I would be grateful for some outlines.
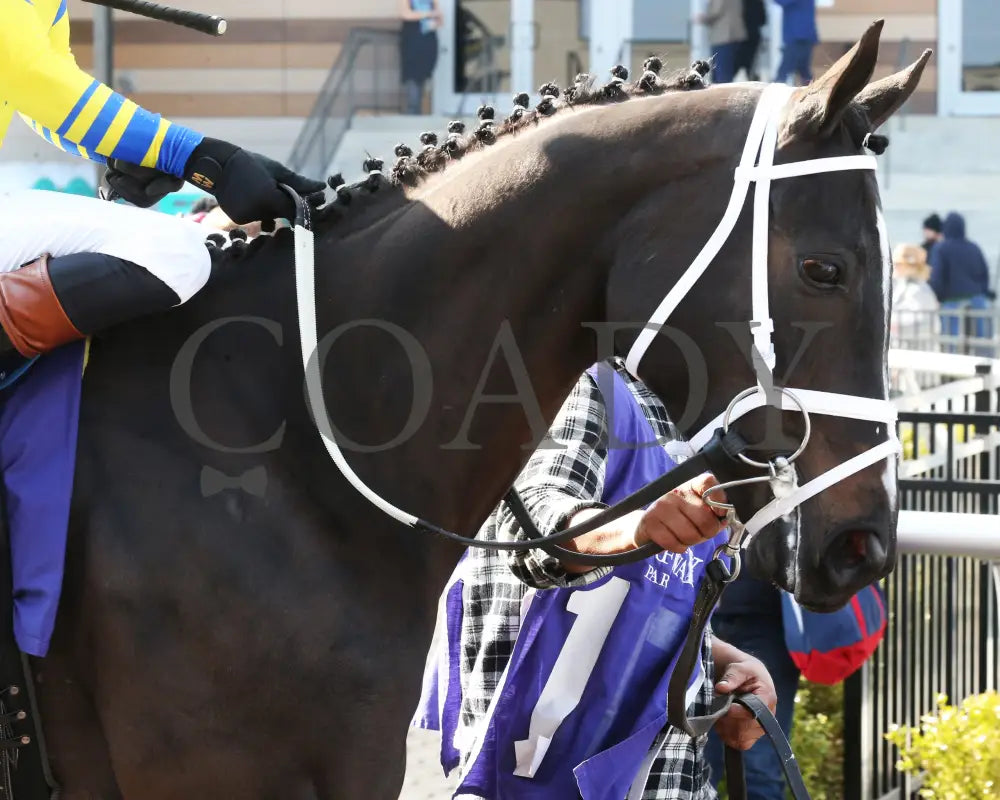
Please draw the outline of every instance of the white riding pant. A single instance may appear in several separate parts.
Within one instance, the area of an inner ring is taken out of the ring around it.
[[[208,231],[197,223],[162,213],[87,197],[40,190],[0,191],[0,272],[12,271],[46,253],[56,257],[82,253],[99,253],[129,261],[145,269],[173,290],[182,304],[204,287],[210,275],[211,259],[204,242]]]

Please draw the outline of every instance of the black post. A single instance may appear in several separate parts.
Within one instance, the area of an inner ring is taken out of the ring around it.
[[[979,651],[978,668],[980,679],[976,690],[983,692],[997,687],[990,685],[991,674],[995,678],[994,671],[997,667],[990,663],[995,656],[987,645],[990,640],[991,635],[1000,636],[1000,628],[995,632],[991,632],[993,612],[1000,616],[1000,609],[995,606],[998,596],[992,589],[993,578],[991,566],[987,561],[980,566],[979,619],[979,632],[983,641]],[[992,450],[987,450],[979,455],[977,480],[989,480],[995,477],[990,468],[990,461],[993,456]],[[975,394],[975,412],[980,413],[990,413],[991,390],[985,388]],[[997,512],[997,496],[979,495],[977,499],[977,512],[989,514]],[[992,375],[991,363],[976,365],[976,374],[986,376]],[[975,434],[985,436],[990,432],[990,425],[977,425],[974,429]]]
[[[862,745],[865,721],[864,705],[866,669],[862,668],[853,674],[844,682],[843,695],[843,733],[844,751],[843,774],[843,797],[861,800],[868,800],[863,794],[864,776],[865,772],[870,766],[873,753],[864,753]]]
[[[114,58],[113,9],[99,6],[94,8],[93,21],[93,50],[94,72],[96,78],[113,89]],[[96,164],[96,170],[97,174],[95,186],[99,186],[104,169],[104,164]]]
[[[974,405],[976,413],[990,413],[991,390],[985,389],[975,393]],[[991,453],[988,449],[978,456],[978,472],[977,479],[982,480],[993,477],[990,473],[990,463]],[[976,376],[990,376],[993,370],[990,363],[976,365]],[[988,425],[975,426],[974,431],[976,435],[987,436],[991,430]],[[988,513],[989,509],[977,508],[978,513]],[[989,502],[988,498],[981,497],[980,502]]]

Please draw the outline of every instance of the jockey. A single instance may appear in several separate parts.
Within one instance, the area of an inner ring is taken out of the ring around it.
[[[0,144],[16,112],[39,134],[64,151],[110,166],[105,180],[116,194],[139,206],[149,207],[187,180],[214,195],[228,216],[239,223],[293,216],[294,208],[278,183],[286,183],[305,196],[322,190],[323,183],[301,177],[274,161],[168,121],[134,104],[80,69],[70,51],[67,0],[0,0]],[[110,325],[185,302],[206,284],[211,266],[202,230],[193,222],[83,197],[27,190],[0,195],[0,241],[5,249],[0,264],[0,356],[35,356]]]

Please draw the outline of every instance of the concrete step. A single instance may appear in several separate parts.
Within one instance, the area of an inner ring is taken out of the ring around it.
[[[914,115],[894,118],[886,124],[884,132],[890,139],[890,146],[885,156],[885,168],[895,173],[943,174],[999,174],[1000,170],[1000,150],[994,146],[1000,139],[1000,117],[938,117],[926,115]]]
[[[351,129],[358,132],[371,132],[376,133],[397,131],[407,133],[415,132],[418,136],[420,132],[431,130],[443,135],[449,119],[431,115],[367,115],[360,113],[353,118]]]
[[[960,212],[996,209],[1000,210],[1000,175],[990,174],[963,174],[941,173],[933,174],[892,172],[889,176],[880,173],[880,188],[884,209],[927,209],[927,213],[936,209],[942,216],[946,211],[955,210]]]

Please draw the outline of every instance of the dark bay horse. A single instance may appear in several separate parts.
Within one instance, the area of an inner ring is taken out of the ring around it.
[[[64,600],[50,657],[38,664],[40,700],[55,772],[68,799],[211,800],[393,800],[401,784],[407,723],[414,707],[438,596],[461,549],[396,524],[355,492],[328,460],[304,401],[293,286],[291,237],[285,232],[252,247],[241,260],[221,257],[214,286],[172,313],[119,327],[95,341],[85,386]],[[358,475],[393,504],[447,527],[472,535],[499,500],[580,373],[596,359],[595,323],[642,322],[707,239],[724,206],[761,85],[671,91],[649,72],[631,85],[618,80],[552,115],[562,98],[510,119],[403,156],[395,175],[414,185],[403,193],[374,178],[320,215],[316,245],[319,331],[326,336],[324,391],[329,413]],[[794,364],[795,386],[886,398],[887,244],[879,239],[877,186],[871,172],[853,171],[787,179],[772,190],[769,269],[779,376],[785,376],[802,340],[800,321],[827,323]],[[812,607],[832,607],[891,568],[894,551],[894,471],[883,463],[857,473],[801,507],[799,542],[763,532],[753,543],[756,567]],[[642,363],[641,375],[680,420],[690,390],[703,378],[706,402],[684,425],[690,432],[712,418],[755,378],[729,330],[715,324],[749,320],[750,215],[745,214],[719,255],[673,317],[674,337],[659,336]],[[850,53],[785,107],[777,161],[859,154],[864,140],[912,93],[925,61],[870,86],[881,26],[876,24]],[[816,417],[812,443],[796,466],[807,479],[886,436],[870,423]],[[701,379],[681,355],[678,340],[696,342],[705,357]],[[613,348],[624,354],[637,333],[619,330]],[[679,81],[696,89],[701,78],[691,73]]]

